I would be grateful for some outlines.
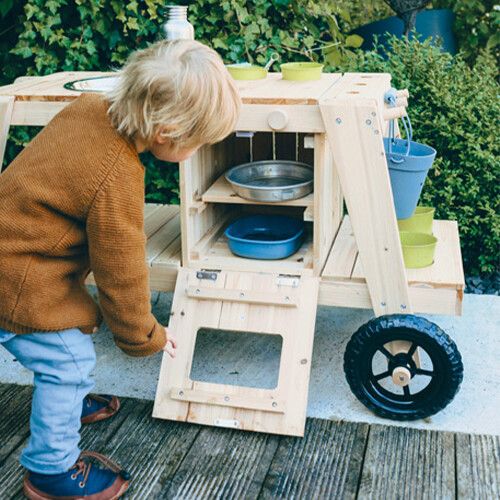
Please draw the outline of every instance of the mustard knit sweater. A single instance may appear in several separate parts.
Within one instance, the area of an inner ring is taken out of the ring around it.
[[[0,176],[0,328],[19,334],[35,332],[57,331],[76,327],[89,334],[104,318],[113,334],[117,345],[131,356],[144,356],[160,351],[166,343],[165,330],[152,315],[145,250],[146,238],[144,232],[144,168],[133,145],[118,134],[107,117],[107,102],[98,95],[87,94],[81,96],[65,108],[41,131]],[[99,292],[99,307],[85,289],[84,280],[92,269]]]

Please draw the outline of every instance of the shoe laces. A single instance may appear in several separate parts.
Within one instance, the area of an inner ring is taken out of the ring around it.
[[[118,464],[107,457],[99,453],[90,451],[83,451],[80,455],[79,460],[74,464],[75,472],[70,476],[75,481],[81,474],[82,479],[79,483],[79,488],[84,488],[88,479],[93,463],[89,460],[85,461],[85,458],[94,459],[101,463],[106,468],[121,475],[126,479],[129,474],[121,468]]]

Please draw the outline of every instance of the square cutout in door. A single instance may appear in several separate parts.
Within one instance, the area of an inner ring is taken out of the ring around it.
[[[197,333],[196,338],[190,376],[190,380],[237,386],[267,389],[277,388],[283,339],[280,334],[265,334],[252,332],[223,330],[208,328],[200,328]]]

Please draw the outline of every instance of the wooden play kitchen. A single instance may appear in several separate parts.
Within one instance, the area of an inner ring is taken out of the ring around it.
[[[397,106],[388,109],[383,96],[390,87],[390,74],[325,74],[315,81],[285,81],[279,73],[269,73],[266,78],[238,82],[244,105],[234,134],[219,144],[204,147],[180,166],[180,206],[145,205],[145,227],[152,288],[164,291],[175,289],[169,328],[176,333],[179,343],[176,359],[163,358],[154,410],[154,417],[240,429],[301,436],[304,431],[317,304],[373,309],[376,318],[359,328],[347,346],[344,367],[349,384],[360,401],[380,415],[395,419],[425,418],[445,407],[455,395],[462,378],[462,363],[455,345],[438,326],[413,314],[461,314],[464,283],[457,222],[434,220],[432,230],[438,241],[433,265],[420,269],[405,269],[383,140],[390,120],[405,115],[408,92],[397,92]],[[283,337],[278,382],[274,390],[203,382],[189,378],[198,330],[207,328],[235,332],[253,332]],[[60,73],[45,77],[24,79],[0,89],[1,157],[10,125],[43,125],[80,93],[63,88],[70,81],[107,74],[99,73]],[[272,159],[297,161],[313,167],[314,190],[303,197],[275,202],[251,200],[238,196],[224,175],[235,165]],[[288,216],[302,222],[304,230],[299,250],[280,260],[241,258],[230,251],[225,230],[237,218],[255,216]]]

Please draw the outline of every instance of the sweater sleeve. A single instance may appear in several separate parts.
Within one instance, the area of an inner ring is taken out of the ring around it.
[[[166,345],[166,335],[164,327],[156,320],[151,311],[148,268],[146,262],[146,237],[144,233],[144,186],[143,169],[135,165],[128,165],[127,169],[118,169],[117,175],[110,175],[98,190],[88,214],[86,227],[87,231],[90,264],[98,290],[100,306],[105,320],[113,334],[116,345],[130,356],[147,356],[160,351]]]

